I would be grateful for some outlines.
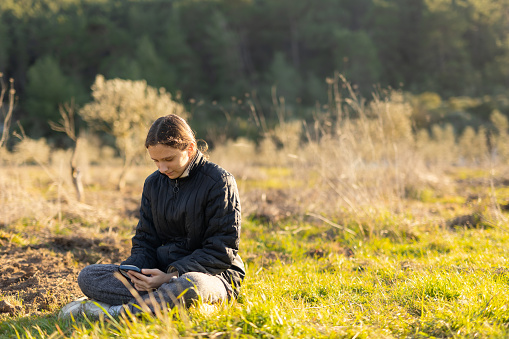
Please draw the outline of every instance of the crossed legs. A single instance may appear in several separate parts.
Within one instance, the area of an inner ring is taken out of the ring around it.
[[[220,278],[203,273],[197,272],[190,272],[180,276],[180,277],[162,285],[152,293],[153,297],[152,299],[148,292],[138,291],[141,299],[153,312],[154,310],[151,299],[160,305],[163,304],[168,304],[170,308],[174,307],[178,297],[178,302],[188,306],[200,298],[205,302],[214,303],[219,301],[228,299],[228,293],[224,284]],[[120,305],[127,304],[131,312],[134,314],[142,312],[140,303],[135,299],[128,288],[118,279],[114,276],[114,272],[118,272],[118,266],[110,264],[95,264],[86,267],[81,271],[78,277],[78,283],[83,293],[89,298],[112,305]]]

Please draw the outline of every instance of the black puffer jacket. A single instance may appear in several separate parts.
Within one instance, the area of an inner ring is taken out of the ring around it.
[[[158,268],[166,273],[172,265],[181,275],[188,272],[200,272],[219,276],[224,282],[228,290],[236,295],[245,274],[244,265],[238,253],[241,224],[241,209],[237,187],[233,176],[220,167],[207,161],[199,151],[196,158],[190,166],[189,176],[173,180],[158,171],[151,174],[145,181],[140,210],[140,219],[136,229],[136,233],[132,240],[132,248],[130,257],[122,263],[135,265],[141,268]]]

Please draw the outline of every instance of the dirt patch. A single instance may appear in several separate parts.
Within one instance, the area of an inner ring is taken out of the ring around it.
[[[87,265],[98,262],[111,263],[119,262],[128,256],[128,247],[108,238],[98,239],[92,239],[81,236],[64,237],[59,236],[47,239],[46,243],[28,246],[18,246],[11,244],[0,246],[0,261],[2,265],[0,272],[0,319],[14,314],[23,315],[35,315],[43,312],[54,311],[70,301],[83,296],[77,284],[77,276],[81,269]]]
[[[255,190],[242,194],[242,212],[244,216],[248,216],[265,223],[276,223],[289,218],[293,216],[300,215],[301,211],[297,197],[291,190],[283,190],[276,189],[272,190]]]

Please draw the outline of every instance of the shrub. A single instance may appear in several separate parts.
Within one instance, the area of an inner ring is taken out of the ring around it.
[[[187,117],[183,105],[172,100],[171,95],[162,88],[158,90],[147,85],[146,81],[134,81],[118,79],[106,80],[102,75],[98,75],[92,87],[92,96],[94,101],[85,105],[80,111],[80,115],[94,130],[102,130],[112,135],[124,161],[124,170],[119,179],[119,188],[122,189],[125,185],[125,177],[128,169],[144,152],[144,142],[148,128],[153,121],[159,117],[173,113],[185,118]]]

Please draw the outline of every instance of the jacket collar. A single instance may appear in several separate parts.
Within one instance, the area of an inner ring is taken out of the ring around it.
[[[203,158],[203,155],[198,149],[197,152],[194,158],[193,158],[188,166],[181,176],[176,179],[183,179],[194,175],[194,174],[201,163]]]

